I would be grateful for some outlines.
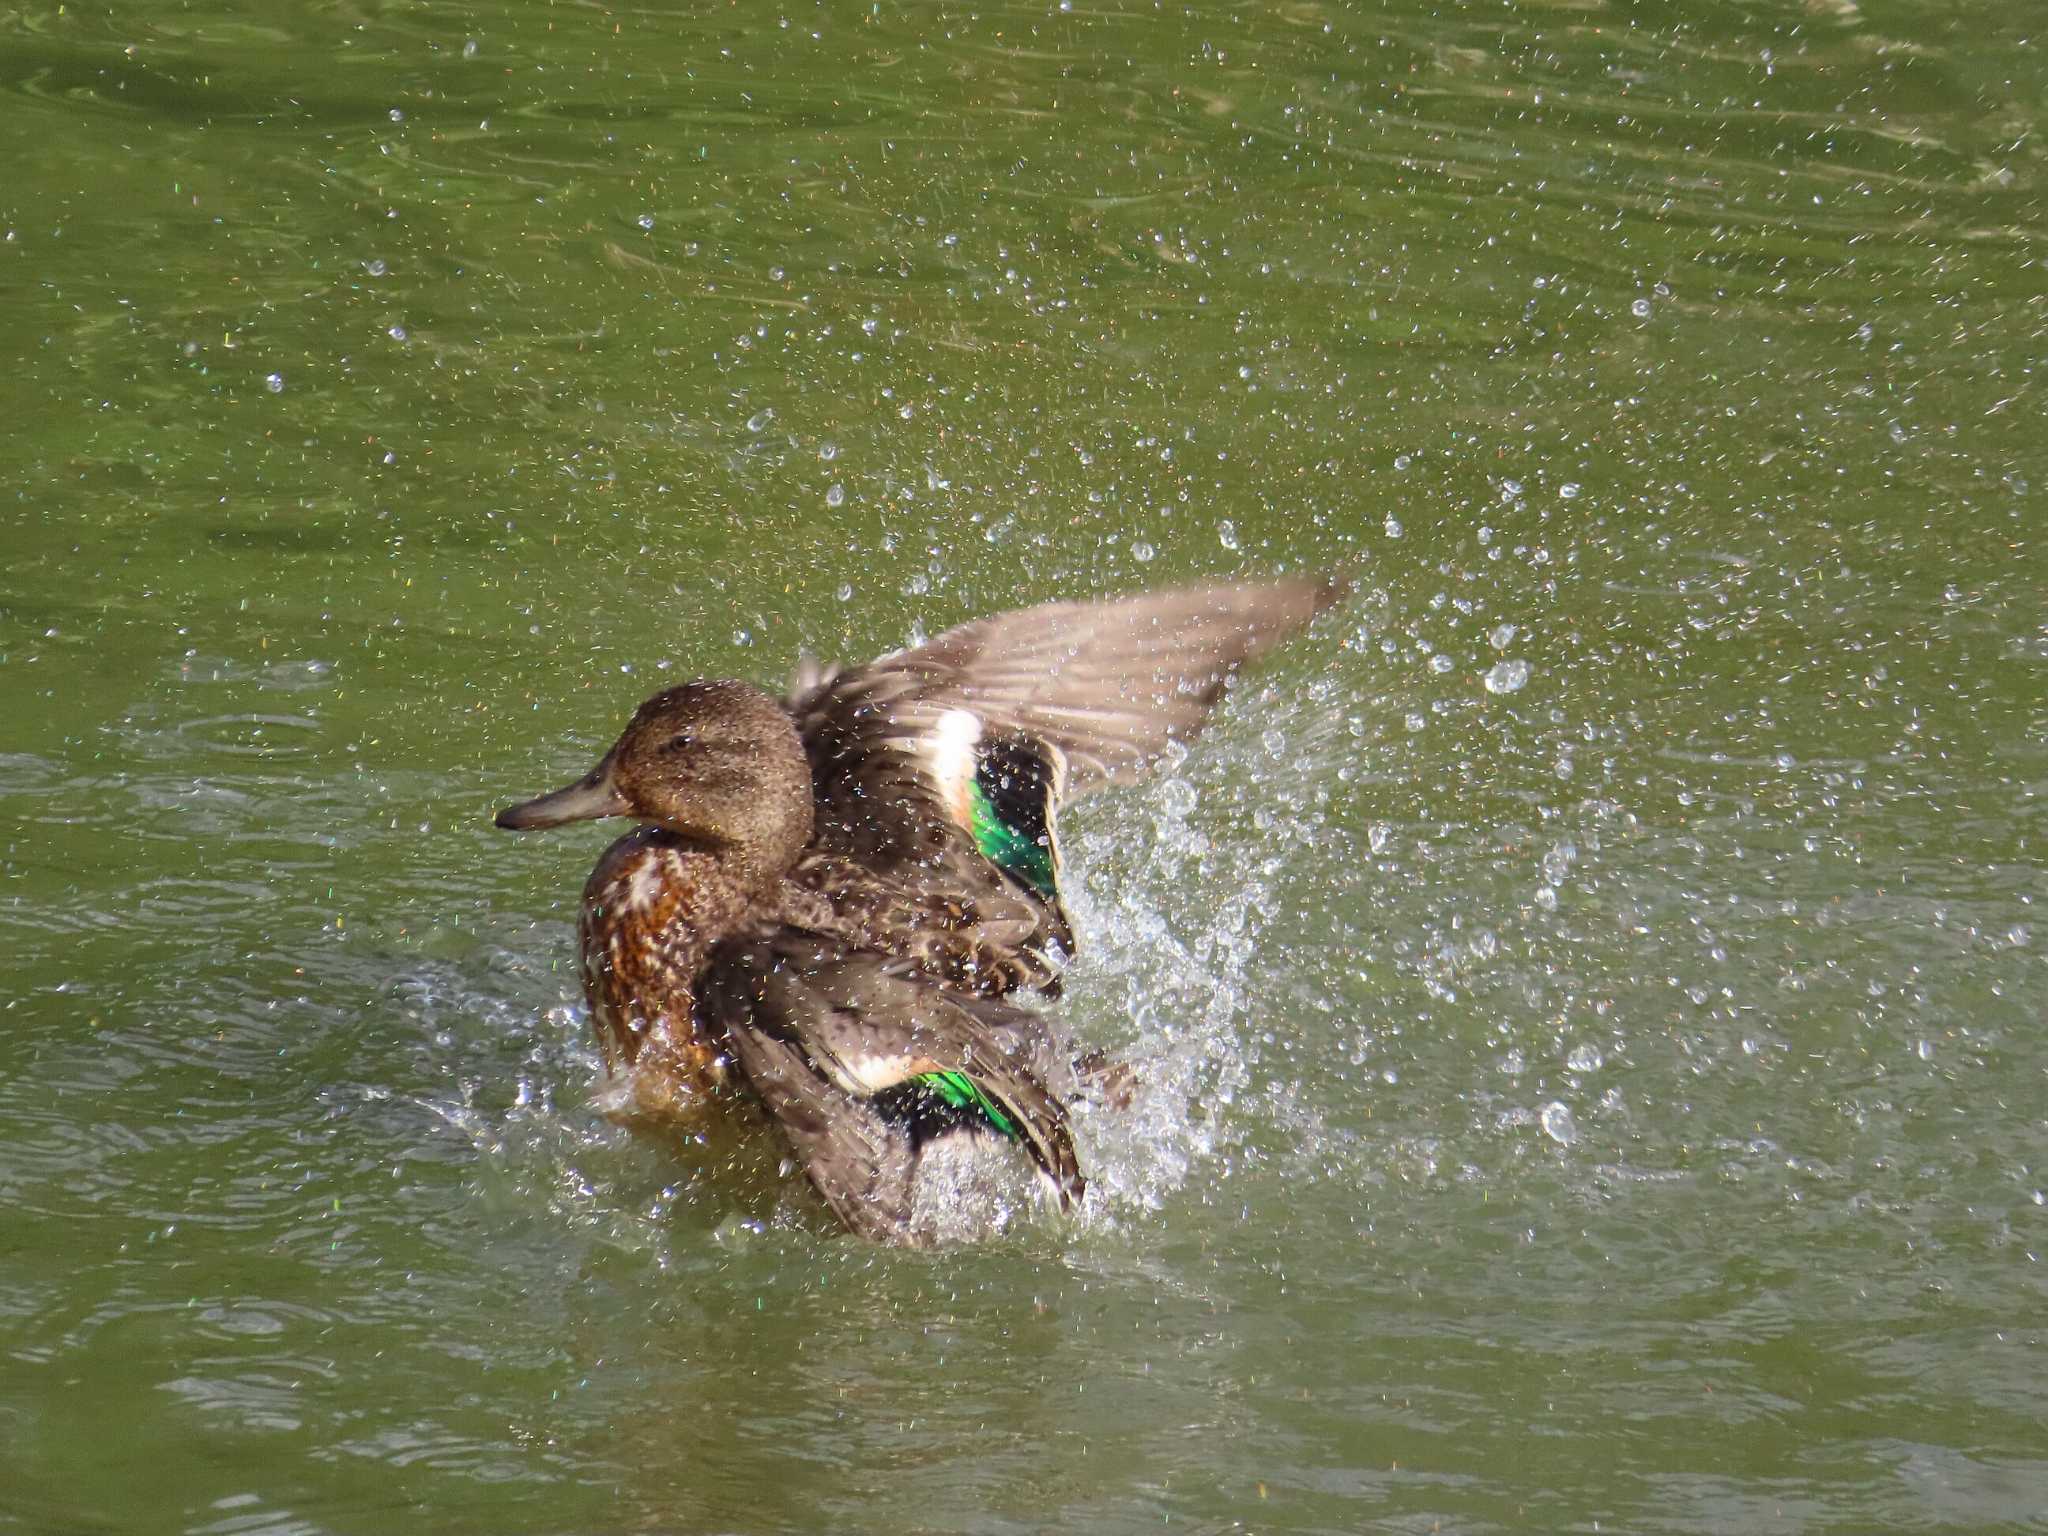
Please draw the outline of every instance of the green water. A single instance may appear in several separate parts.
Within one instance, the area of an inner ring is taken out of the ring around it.
[[[2037,8],[2011,2],[993,7],[215,4],[0,10],[0,1530],[59,1533],[2048,1530],[2048,912],[2044,48]],[[1247,684],[1185,763],[1068,821],[1081,950],[1063,1004],[1082,1036],[1138,1064],[1136,1105],[1080,1125],[1090,1207],[935,1255],[873,1251],[836,1236],[790,1182],[635,1142],[600,1121],[571,948],[575,896],[606,829],[513,840],[488,813],[584,769],[644,692],[688,674],[783,677],[800,649],[859,659],[996,606],[1345,560],[1361,564],[1362,595]]]

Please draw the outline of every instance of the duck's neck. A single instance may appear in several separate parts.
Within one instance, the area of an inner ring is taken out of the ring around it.
[[[722,1077],[720,1050],[699,1033],[694,1014],[694,984],[713,946],[736,930],[756,899],[762,880],[751,861],[708,848],[656,827],[644,827],[616,841],[601,858],[585,888],[580,930],[584,986],[598,1043],[611,1073],[679,1077],[678,1090],[715,1088]]]

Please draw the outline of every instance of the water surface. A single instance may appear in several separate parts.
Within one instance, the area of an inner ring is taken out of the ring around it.
[[[826,6],[757,12],[521,5],[260,7],[31,5],[0,19],[0,450],[7,464],[0,594],[0,1530],[231,1533],[722,1531],[1807,1531],[2048,1529],[2043,800],[2048,771],[2042,42],[2024,5]],[[792,1184],[623,1136],[600,1120],[571,946],[575,896],[605,829],[511,840],[490,810],[581,770],[643,693],[690,674],[783,678],[801,649],[858,660],[997,606],[1343,561],[1362,592],[1242,688],[1185,761],[1069,821],[1081,952],[1064,1003],[1081,1034],[1139,1064],[1137,1105],[1080,1126],[1096,1188],[1077,1222],[1025,1211],[989,1244],[907,1255],[838,1239]]]

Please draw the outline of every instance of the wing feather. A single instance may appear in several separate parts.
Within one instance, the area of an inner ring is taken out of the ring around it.
[[[972,621],[863,668],[823,676],[791,702],[807,740],[830,745],[858,739],[871,750],[902,747],[935,730],[949,709],[969,709],[989,727],[1031,735],[1057,748],[1067,760],[1069,795],[1136,778],[1171,743],[1193,735],[1234,672],[1298,631],[1349,589],[1344,579],[1323,575],[1261,584],[1191,587],[1102,602],[1058,602]]]
[[[849,1228],[867,1235],[905,1242],[917,1147],[910,1126],[885,1114],[872,1096],[927,1072],[960,1072],[1001,1108],[1065,1208],[1086,1191],[1061,1100],[1045,1079],[1046,1061],[1056,1054],[1042,1019],[1026,1011],[949,992],[915,971],[790,929],[730,953],[715,967],[705,997],[750,1085],[782,1126],[812,1181]]]
[[[1340,577],[1315,575],[1260,584],[1190,587],[1101,602],[1059,602],[978,619],[856,670],[804,669],[789,703],[815,768],[822,844],[883,872],[934,866],[941,848],[961,849],[973,754],[962,743],[1019,737],[1041,744],[1052,768],[1056,801],[1136,778],[1172,744],[1192,738],[1236,670],[1297,632],[1350,589]],[[964,712],[980,726],[971,736],[959,723]]]

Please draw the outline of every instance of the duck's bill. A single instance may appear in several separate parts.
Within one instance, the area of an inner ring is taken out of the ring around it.
[[[498,827],[510,830],[527,830],[553,827],[574,821],[629,814],[629,806],[612,782],[607,764],[601,764],[589,776],[563,788],[500,811],[494,820]]]

